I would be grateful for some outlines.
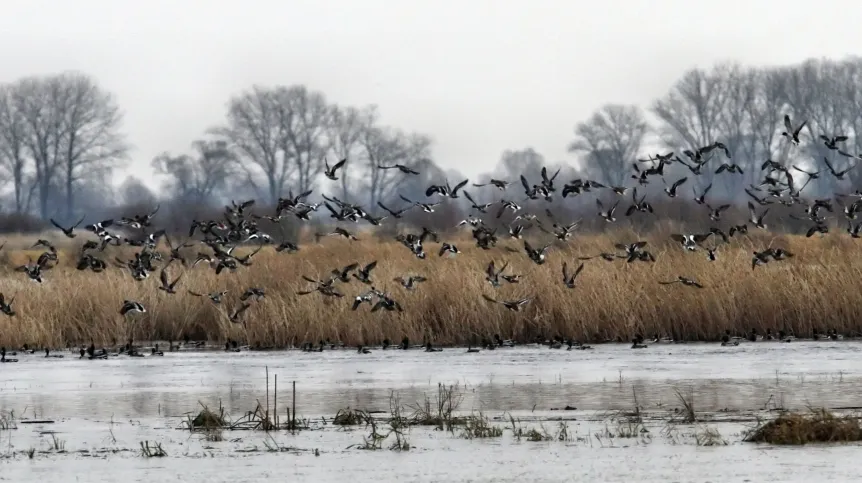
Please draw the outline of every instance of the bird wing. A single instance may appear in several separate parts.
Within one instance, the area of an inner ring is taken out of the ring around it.
[[[464,186],[468,183],[469,179],[465,179],[465,180],[457,184],[451,191],[453,194],[455,193]]]
[[[581,263],[576,270],[572,277],[573,279],[577,278],[579,274],[580,274],[584,267],[584,265],[585,264]]]

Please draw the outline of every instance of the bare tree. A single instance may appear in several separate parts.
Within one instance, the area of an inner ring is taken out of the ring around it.
[[[7,84],[0,87],[0,165],[12,182],[13,186],[15,213],[19,214],[29,210],[31,197],[36,185],[29,172],[31,165],[31,158],[27,155],[26,138],[26,130],[23,117],[15,101],[14,92],[15,86]]]
[[[634,161],[642,146],[644,136],[649,129],[640,107],[629,105],[606,105],[596,112],[586,121],[578,124],[575,129],[576,138],[569,146],[569,152],[583,152],[587,155],[585,166],[589,171],[598,171],[605,181],[617,186],[622,185],[628,174],[630,163]]]
[[[61,111],[56,108],[62,101],[61,87],[58,82],[52,82],[36,77],[30,77],[21,80],[16,84],[12,94],[16,109],[21,115],[25,130],[25,144],[33,160],[36,182],[39,195],[39,212],[44,219],[49,216],[49,201],[59,167],[62,162],[62,133],[64,121]]]
[[[365,130],[374,125],[377,119],[377,107],[372,105],[362,110],[352,107],[346,107],[332,106],[330,116],[331,120],[329,137],[331,141],[331,146],[333,153],[338,160],[347,158],[349,162],[340,170],[341,196],[345,201],[350,198],[350,174],[360,173],[358,168],[360,160],[357,156],[361,156],[361,139]]]
[[[514,182],[522,174],[531,179],[539,175],[541,170],[545,163],[545,157],[530,147],[519,150],[507,150],[503,152],[495,170],[498,175]]]
[[[48,200],[56,180],[61,180],[65,196],[65,215],[70,218],[75,209],[75,184],[87,177],[103,178],[126,157],[128,148],[123,135],[119,133],[122,115],[112,96],[101,90],[90,77],[77,73],[66,73],[47,77],[32,77],[21,80],[14,88],[15,109],[21,114],[25,132],[25,144],[34,160],[39,193],[40,213],[43,218],[50,216]]]
[[[123,204],[128,206],[135,205],[152,205],[157,203],[157,197],[140,179],[134,176],[129,176],[120,184],[119,193]]]
[[[743,68],[740,64],[718,64],[710,74],[721,86],[720,90],[724,93],[724,102],[717,120],[719,135],[731,154],[734,163],[743,169],[743,176],[720,176],[721,187],[728,196],[742,192],[743,187],[756,182],[760,174],[757,158],[757,141],[753,134],[751,112],[751,105],[757,101],[758,89],[758,79],[755,70]]]
[[[368,206],[375,210],[378,203],[392,197],[399,185],[405,181],[405,174],[396,169],[376,169],[379,165],[390,166],[398,164],[410,167],[414,166],[421,160],[430,157],[430,150],[431,140],[426,136],[415,134],[407,135],[392,128],[372,127],[364,130],[360,142],[365,151],[368,167]]]
[[[156,173],[170,177],[163,188],[167,191],[174,193],[176,199],[202,204],[208,202],[228,186],[229,180],[233,178],[236,173],[237,159],[229,149],[227,144],[224,140],[208,141],[199,140],[192,143],[196,153],[194,157],[185,155],[175,156],[165,153],[158,156],[152,161],[152,166]]]
[[[298,193],[312,189],[315,178],[323,171],[323,160],[329,149],[330,145],[327,134],[331,124],[331,112],[322,93],[310,91],[303,85],[278,88],[276,95],[279,105],[279,121],[285,135],[283,139],[283,152],[288,153],[296,174],[295,182]]]
[[[284,191],[285,185],[292,174],[289,155],[285,150],[286,146],[285,137],[286,126],[282,121],[283,114],[281,106],[274,91],[260,86],[253,86],[251,89],[229,100],[226,126],[211,129],[212,133],[228,143],[235,152],[248,182],[257,188],[256,177],[263,174],[267,184],[266,192],[270,202],[275,203]]]
[[[661,122],[660,131],[664,136],[664,142],[675,149],[682,148],[694,149],[711,144],[721,138],[720,123],[726,95],[723,84],[718,76],[712,75],[700,69],[693,69],[684,74],[667,95],[653,104],[652,110]],[[698,183],[704,185],[712,182],[713,173],[706,171],[703,176],[697,176]]]
[[[57,107],[63,110],[63,124],[62,145],[63,149],[62,166],[65,184],[66,204],[66,215],[70,218],[75,211],[74,186],[81,179],[107,178],[114,168],[126,159],[129,147],[119,130],[123,119],[123,115],[111,94],[103,91],[89,76],[77,73],[67,73],[56,77],[64,96],[65,103]]]

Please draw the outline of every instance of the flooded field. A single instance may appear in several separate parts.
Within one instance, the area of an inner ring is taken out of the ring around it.
[[[736,347],[699,344],[657,344],[639,351],[624,345],[595,345],[593,350],[570,351],[531,346],[467,353],[465,349],[446,349],[438,353],[378,349],[364,355],[349,349],[309,353],[296,351],[227,353],[219,351],[179,352],[141,358],[116,357],[101,361],[83,360],[66,351],[63,358],[18,354],[19,363],[0,365],[0,452],[4,479],[66,481],[74,477],[103,481],[261,481],[275,477],[299,478],[303,481],[537,481],[849,481],[862,477],[862,469],[854,462],[859,445],[822,445],[788,448],[741,442],[745,432],[783,409],[830,408],[847,414],[862,405],[862,344],[850,341],[742,344]],[[285,425],[294,404],[300,428],[269,431],[227,430],[189,432],[187,424],[205,405],[214,410],[220,406],[236,422],[261,403]],[[442,398],[453,410],[445,423],[415,424],[417,409],[436,414]],[[335,415],[346,408],[368,411],[376,421],[373,427],[364,418],[347,425],[333,424]]]

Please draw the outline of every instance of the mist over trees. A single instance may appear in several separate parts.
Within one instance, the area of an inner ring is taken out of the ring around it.
[[[112,95],[84,73],[67,72],[59,74],[24,78],[0,85],[0,188],[3,217],[74,220],[86,213],[94,218],[118,208],[157,204],[181,206],[184,210],[217,208],[232,199],[257,198],[261,206],[272,206],[281,197],[311,190],[364,206],[371,213],[382,214],[378,202],[394,208],[406,206],[400,195],[412,200],[426,200],[424,191],[431,183],[459,182],[467,176],[441,169],[434,161],[434,139],[426,133],[409,132],[381,123],[377,106],[343,106],[307,85],[252,86],[226,100],[224,118],[202,127],[200,139],[190,139],[186,152],[163,152],[149,162],[158,181],[155,193],[143,180],[131,177],[113,187],[111,182],[114,171],[127,167],[134,149],[122,127],[123,111]],[[712,196],[744,204],[744,187],[760,182],[760,165],[769,158],[782,164],[822,169],[824,157],[838,169],[849,167],[849,161],[819,141],[819,134],[849,136],[843,148],[853,154],[862,153],[862,58],[838,61],[812,59],[797,65],[777,67],[752,67],[729,63],[688,70],[662,97],[645,106],[608,103],[580,122],[575,122],[568,148],[573,160],[548,159],[530,146],[512,146],[504,151],[493,169],[472,179],[466,188],[479,203],[503,200],[523,201],[519,178],[523,173],[530,183],[538,182],[542,166],[558,174],[560,185],[580,176],[613,186],[632,185],[632,164],[652,154],[696,148],[718,141],[725,143],[744,174],[729,176],[706,171],[686,191],[713,183]],[[862,172],[852,169],[843,182],[824,175],[806,187],[806,196],[830,196],[834,190],[849,192],[862,187]],[[796,123],[808,119],[801,148],[791,151],[780,141],[784,114],[789,114]],[[336,181],[322,182],[324,168],[346,157],[348,161]],[[495,178],[514,183],[506,192],[471,186]],[[688,174],[686,168],[674,163],[664,177],[670,182]],[[418,177],[376,167],[399,164],[420,171]],[[580,206],[581,199],[554,200],[554,206]],[[11,229],[0,219],[0,230]],[[644,192],[663,187],[649,185]]]
[[[743,169],[743,176],[716,175],[713,171],[705,172],[695,180],[702,186],[715,183],[711,195],[738,201],[744,200],[744,188],[759,181],[762,176],[760,165],[769,158],[786,166],[796,165],[802,168],[823,169],[822,158],[826,158],[839,170],[849,165],[847,159],[824,145],[819,136],[847,135],[848,139],[844,146],[852,154],[862,153],[862,59],[852,58],[844,61],[808,60],[799,65],[771,68],[749,67],[731,63],[720,64],[708,69],[692,69],[685,73],[667,93],[644,110],[638,106],[605,106],[584,122],[577,124],[570,151],[584,154],[582,167],[589,175],[616,184],[631,172],[631,164],[638,157],[646,158],[649,152],[691,150],[719,141],[728,146],[733,161]],[[833,177],[824,176],[812,181],[805,193],[809,196],[829,196],[836,188],[851,191],[860,187],[862,172],[853,169],[840,186]],[[803,133],[809,141],[791,152],[787,143],[780,143],[784,114],[789,114],[795,123],[809,120]],[[677,165],[666,177],[673,178],[686,175],[687,170]],[[652,116],[654,122],[645,122],[646,116]],[[628,169],[624,176],[619,176],[622,169]]]

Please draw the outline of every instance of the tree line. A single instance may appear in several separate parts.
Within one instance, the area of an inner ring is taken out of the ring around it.
[[[343,106],[305,85],[254,86],[228,99],[224,120],[202,129],[200,139],[191,141],[188,153],[161,153],[150,164],[163,183],[157,195],[135,177],[114,188],[110,181],[114,171],[129,165],[132,146],[122,129],[123,113],[114,96],[89,76],[75,71],[53,75],[28,77],[0,85],[0,180],[3,213],[73,221],[85,212],[104,212],[106,206],[176,201],[184,206],[218,206],[228,198],[253,197],[272,205],[280,197],[317,188],[326,162],[349,158],[336,186],[326,184],[326,192],[377,211],[378,202],[399,204],[398,195],[421,200],[428,184],[464,179],[458,172],[442,170],[433,160],[433,139],[427,134],[406,131],[381,123],[377,106]],[[532,148],[504,151],[495,168],[472,181],[479,183],[494,178],[515,181],[523,173],[536,178],[542,166],[563,167],[560,178],[586,177],[611,185],[631,184],[632,164],[651,153],[692,149],[719,141],[728,146],[734,163],[743,168],[742,176],[719,176],[707,172],[696,180],[703,185],[715,181],[712,195],[742,201],[744,188],[760,179],[760,164],[768,158],[786,165],[821,166],[824,157],[839,166],[848,162],[817,140],[820,134],[849,136],[843,148],[850,153],[862,153],[862,58],[840,60],[811,59],[797,65],[778,67],[752,67],[731,63],[688,70],[661,98],[646,106],[607,104],[576,125],[568,150],[579,158],[575,166],[559,160],[548,160]],[[807,119],[807,143],[792,152],[780,141],[785,113],[797,120]],[[814,180],[808,189],[816,195],[859,188],[862,174],[852,169],[843,182],[827,176]],[[416,169],[422,175],[408,176],[375,167],[397,163]],[[504,195],[484,190],[477,198]]]

